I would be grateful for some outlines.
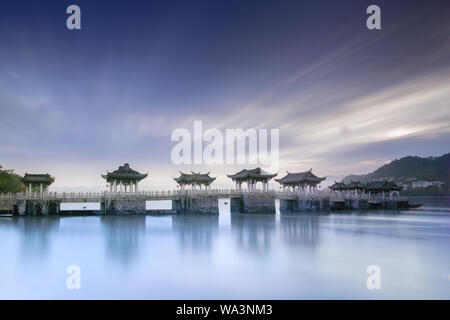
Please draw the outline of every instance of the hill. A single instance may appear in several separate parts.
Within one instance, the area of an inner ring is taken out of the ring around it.
[[[345,177],[342,181],[348,183],[352,180],[364,182],[380,179],[391,179],[397,182],[405,185],[414,181],[440,181],[445,183],[444,189],[446,194],[448,193],[448,187],[450,184],[450,152],[441,156],[424,158],[416,156],[410,156],[395,160],[382,166],[371,173],[363,175],[350,175]],[[427,187],[428,189],[426,193],[428,195],[434,191],[437,191],[435,187]],[[427,188],[419,188],[423,190]]]

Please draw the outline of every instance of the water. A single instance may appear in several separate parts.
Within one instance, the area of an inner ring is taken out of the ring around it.
[[[422,208],[408,211],[387,211],[381,212],[316,214],[281,216],[258,215],[180,216],[30,217],[0,218],[0,298],[5,299],[291,299],[410,299],[423,298],[450,299],[450,199],[428,199]],[[69,265],[78,265],[81,269],[81,290],[69,290],[66,286],[67,275],[66,270]],[[381,269],[381,290],[367,290],[368,265],[378,265]]]

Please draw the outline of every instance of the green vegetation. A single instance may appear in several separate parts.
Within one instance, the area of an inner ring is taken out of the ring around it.
[[[22,183],[20,179],[21,177],[13,172],[15,171],[13,170],[5,170],[0,164],[0,193],[6,193],[10,192],[12,193],[21,192]]]

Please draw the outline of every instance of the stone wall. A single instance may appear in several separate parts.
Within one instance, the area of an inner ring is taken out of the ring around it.
[[[134,199],[126,200],[122,199],[120,200],[108,200],[102,203],[102,213],[110,215],[121,214],[146,214],[145,205],[145,200],[138,200]]]
[[[242,197],[243,206],[242,207],[242,213],[270,214],[275,214],[275,198],[272,194],[268,193],[245,193]]]
[[[174,200],[174,206],[178,213],[189,214],[189,213],[210,214],[219,214],[218,202],[218,198],[210,196],[194,197],[182,196],[180,200]]]

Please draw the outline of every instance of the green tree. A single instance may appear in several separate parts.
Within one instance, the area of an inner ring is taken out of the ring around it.
[[[10,192],[12,193],[21,192],[22,190],[22,183],[20,179],[21,177],[13,172],[15,171],[13,170],[4,170],[2,166],[0,164],[0,193],[6,193]]]

